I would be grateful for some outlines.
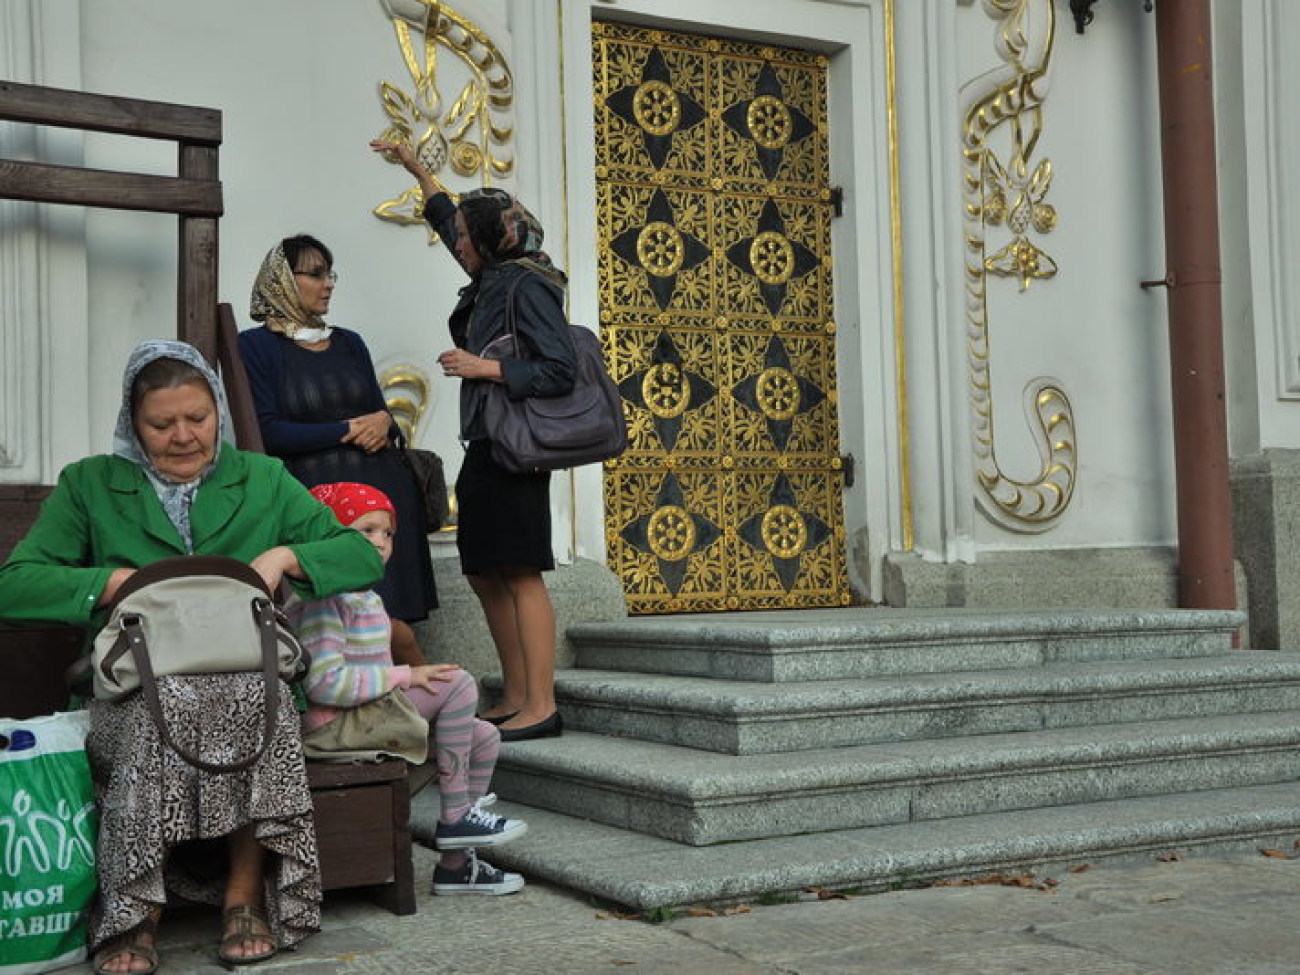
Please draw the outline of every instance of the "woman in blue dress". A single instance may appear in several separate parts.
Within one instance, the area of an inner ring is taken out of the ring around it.
[[[266,452],[283,460],[289,471],[308,488],[343,481],[372,485],[388,495],[397,510],[397,535],[383,581],[376,587],[390,616],[408,623],[423,621],[437,601],[421,498],[413,476],[396,445],[398,430],[385,404],[368,348],[358,333],[324,322],[337,278],[330,249],[312,236],[299,235],[282,240],[265,258],[253,288],[250,315],[263,325],[240,333],[239,348],[248,376]]]

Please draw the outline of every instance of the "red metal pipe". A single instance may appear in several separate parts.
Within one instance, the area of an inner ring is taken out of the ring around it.
[[[1230,609],[1236,605],[1225,402],[1216,154],[1211,57],[1211,26],[1208,0],[1158,0],[1156,11],[1164,208],[1171,361],[1179,555],[1179,606]]]

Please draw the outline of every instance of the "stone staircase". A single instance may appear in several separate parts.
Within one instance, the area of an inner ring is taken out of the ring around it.
[[[1300,654],[1233,652],[1230,639],[1245,618],[1239,613],[1198,611],[1062,611],[1012,614],[992,611],[874,609],[642,618],[572,627],[578,666],[557,676],[565,736],[504,746],[492,788],[531,824],[528,838],[492,853],[491,862],[641,909],[780,893],[812,885],[873,889],[961,874],[1031,869],[1108,856],[1283,844],[1300,832]],[[415,833],[430,832],[437,808],[416,815]]]

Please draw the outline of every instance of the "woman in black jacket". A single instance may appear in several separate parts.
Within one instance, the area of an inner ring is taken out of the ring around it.
[[[553,569],[548,472],[521,474],[507,472],[494,462],[481,412],[491,383],[502,383],[511,399],[563,395],[573,387],[576,359],[563,306],[566,278],[540,249],[543,229],[512,195],[498,188],[470,191],[454,204],[407,145],[378,140],[371,147],[396,159],[419,181],[425,200],[424,216],[471,277],[448,321],[455,347],[437,357],[445,375],[460,379],[460,438],[468,445],[455,487],[459,514],[457,539],[462,568],[482,607],[502,666],[503,694],[497,706],[482,716],[499,725],[503,742],[560,735],[563,727],[554,698],[556,616],[541,572]],[[510,315],[520,348],[510,348]]]

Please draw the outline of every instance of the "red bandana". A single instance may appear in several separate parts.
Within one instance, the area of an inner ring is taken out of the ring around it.
[[[391,515],[396,526],[397,514],[389,498],[379,489],[356,482],[340,482],[316,486],[310,489],[310,494],[329,507],[342,525],[349,526],[363,515],[373,511],[388,511]]]

